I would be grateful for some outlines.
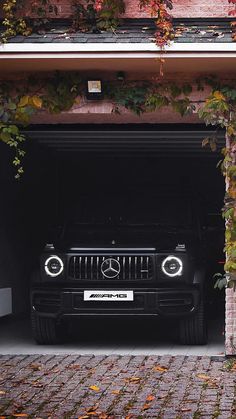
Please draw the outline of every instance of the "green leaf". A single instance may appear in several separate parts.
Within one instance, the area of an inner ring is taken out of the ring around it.
[[[19,134],[19,130],[17,126],[15,125],[11,125],[10,124],[9,129],[13,135],[18,135]]]
[[[185,95],[189,95],[192,91],[193,90],[191,85],[187,83],[183,85],[183,92]]]
[[[228,209],[222,214],[223,218],[228,219],[233,216],[234,212],[234,208],[230,208]]]
[[[3,142],[8,143],[9,143],[10,140],[11,142],[11,135],[7,132],[1,132],[0,134],[0,138]]]
[[[12,102],[9,102],[7,107],[8,107],[9,110],[15,110],[16,108],[16,104]]]
[[[180,87],[175,84],[171,84],[170,87],[170,92],[173,97],[174,98],[175,98],[181,95],[182,91]]]
[[[230,255],[232,258],[236,258],[236,249],[235,248],[230,251]]]

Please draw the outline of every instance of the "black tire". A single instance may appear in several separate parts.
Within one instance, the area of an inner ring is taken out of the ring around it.
[[[205,310],[203,301],[201,301],[200,305],[195,315],[185,318],[180,321],[179,334],[179,339],[181,344],[188,345],[203,345],[207,343],[207,326],[205,314]]]
[[[62,337],[61,331],[60,329],[60,325],[57,324],[56,319],[47,317],[42,317],[37,315],[37,313],[32,310],[31,315],[31,321],[32,333],[34,338],[37,343],[42,345],[51,344],[56,344],[60,342]]]

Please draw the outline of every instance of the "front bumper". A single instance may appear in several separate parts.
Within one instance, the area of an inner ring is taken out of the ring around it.
[[[44,288],[33,288],[31,291],[31,303],[32,307],[39,315],[57,318],[68,316],[115,315],[142,315],[165,316],[181,317],[193,314],[198,308],[201,296],[201,289],[197,286],[190,286],[183,288],[158,288],[148,289],[134,288],[134,301],[84,301],[84,290],[71,288],[55,289],[43,287]],[[129,290],[126,287],[125,291]]]

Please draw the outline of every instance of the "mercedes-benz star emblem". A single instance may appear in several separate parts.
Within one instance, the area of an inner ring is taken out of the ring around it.
[[[104,260],[101,266],[101,271],[103,275],[107,278],[114,278],[118,276],[120,272],[120,264],[117,260],[112,258],[109,258]]]

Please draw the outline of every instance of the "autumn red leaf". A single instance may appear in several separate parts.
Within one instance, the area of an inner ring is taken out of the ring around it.
[[[230,370],[236,370],[236,361],[235,361],[230,368]],[[0,393],[1,395],[1,391]]]
[[[145,403],[142,408],[142,410],[148,410],[151,406],[151,404],[147,403]]]
[[[97,410],[97,409],[99,405],[97,404],[94,405],[86,409],[86,413],[92,412]]]
[[[156,397],[152,395],[148,395],[146,399],[146,401],[153,401],[155,398]]]
[[[158,365],[154,367],[154,371],[163,372],[169,371],[168,370],[168,368],[163,366]]]

